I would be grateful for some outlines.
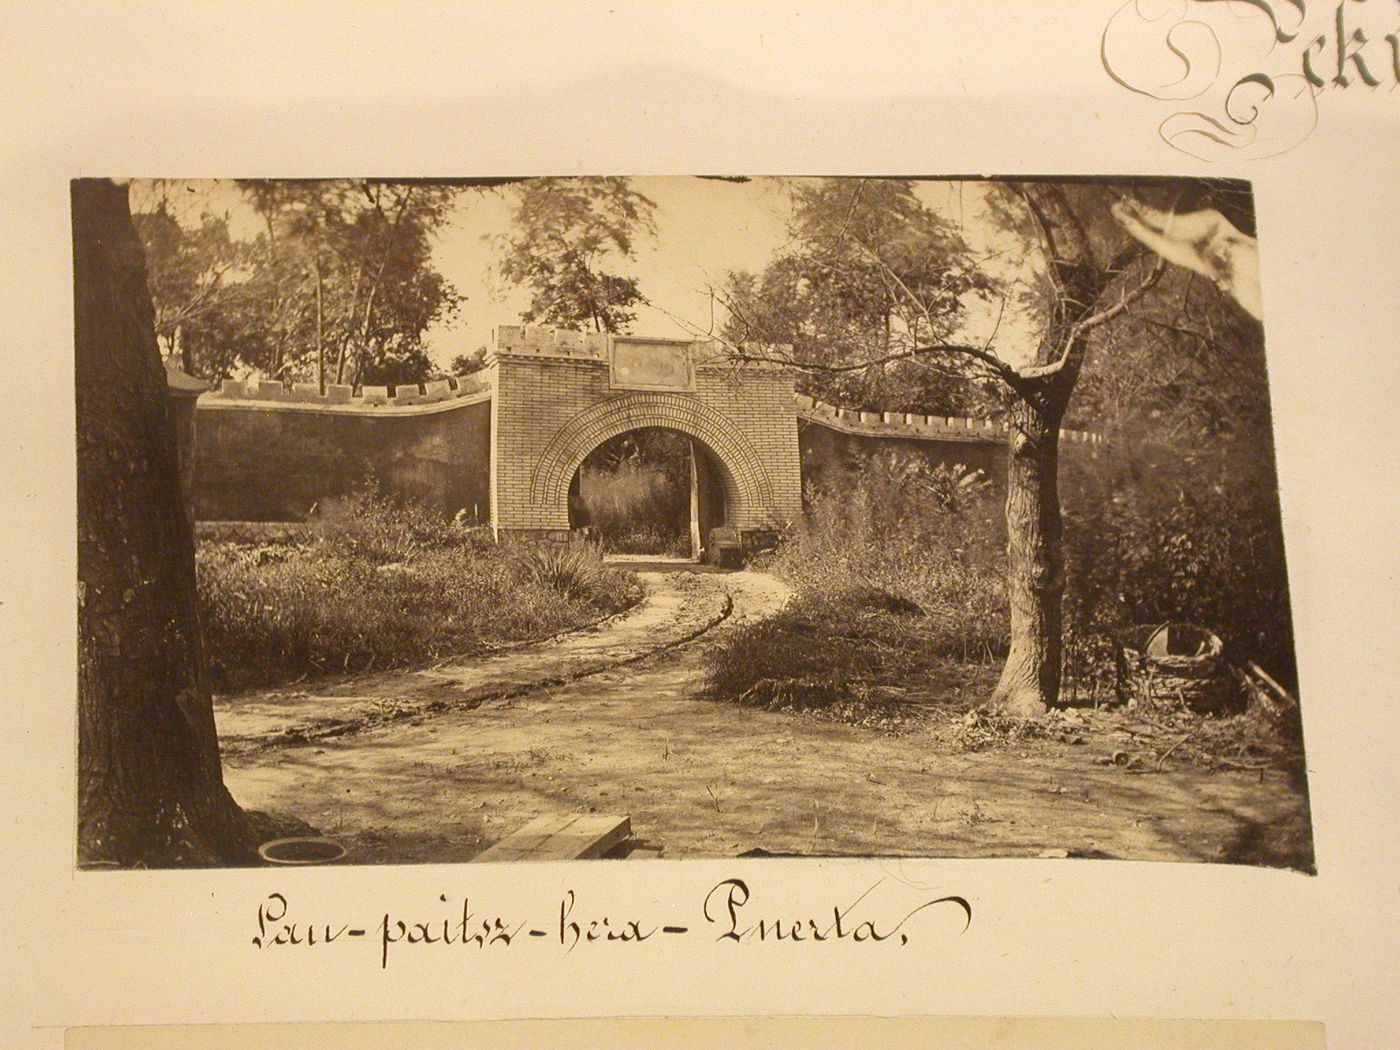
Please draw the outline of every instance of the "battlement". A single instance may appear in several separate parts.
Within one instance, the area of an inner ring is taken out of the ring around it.
[[[523,354],[537,356],[606,361],[608,352],[608,334],[599,332],[590,332],[531,325],[500,325],[493,330],[493,350],[498,353]]]
[[[374,410],[374,414],[382,414],[385,409],[415,408],[420,412],[427,406],[438,408],[452,407],[453,402],[470,403],[490,396],[490,378],[484,373],[473,373],[419,384],[365,385],[357,388],[347,384],[328,384],[323,393],[317,383],[295,382],[289,385],[277,380],[240,381],[224,379],[218,388],[201,396],[199,402],[200,408],[242,405],[252,402],[262,407],[312,408],[334,411]]]
[[[1003,423],[991,420],[960,417],[946,417],[912,413],[858,411],[839,407],[798,393],[795,398],[798,417],[843,431],[864,436],[964,441],[1005,442],[1010,429]],[[1061,430],[1061,441],[1076,444],[1099,444],[1104,441],[1102,435],[1076,430]]]
[[[718,342],[623,336],[518,325],[496,329],[497,358],[483,372],[394,386],[228,381],[202,395],[193,383],[185,404],[197,404],[196,511],[206,518],[249,520],[299,519],[318,501],[348,492],[369,472],[395,492],[500,529],[568,531],[570,485],[581,463],[603,440],[631,430],[660,427],[691,435],[714,457],[714,491],[723,495],[725,525],[744,532],[800,515],[803,470],[819,475],[825,463],[848,461],[884,441],[903,439],[931,462],[957,462],[1004,478],[1008,429],[1001,421],[909,413],[857,411],[793,393],[794,376],[779,363],[739,364]],[[1103,436],[1067,429],[1060,437],[1067,447],[1099,445]]]
[[[500,325],[493,330],[492,354],[607,363],[614,343],[648,345],[659,347],[683,347],[688,349],[693,366],[698,369],[781,368],[781,364],[765,361],[737,363],[726,351],[723,343],[712,339],[656,338],[573,330],[533,325]],[[760,353],[781,351],[789,348],[763,346],[755,349]]]

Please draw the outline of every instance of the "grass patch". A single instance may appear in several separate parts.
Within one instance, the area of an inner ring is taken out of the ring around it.
[[[474,655],[506,643],[546,637],[629,607],[642,596],[635,576],[606,567],[596,549],[576,547],[546,552],[523,546],[498,547],[485,532],[443,520],[425,508],[362,494],[351,499],[306,542],[252,545],[229,543],[200,544],[197,554],[199,592],[212,678],[217,691],[230,691],[289,682],[310,676],[386,669]]]
[[[957,467],[934,467],[888,454],[874,457],[827,489],[808,493],[806,522],[784,539],[761,564],[793,585],[797,593],[784,612],[737,632],[709,655],[709,692],[716,697],[776,709],[815,711],[848,722],[900,729],[933,713],[962,712],[989,694],[1009,633],[1004,583],[1003,539],[991,492],[981,477]]]
[[[950,659],[937,622],[906,599],[869,588],[801,592],[779,614],[738,630],[709,656],[707,693],[765,709],[816,713],[845,722],[895,730],[909,728],[935,713],[962,712],[979,700],[995,670],[990,666]]]

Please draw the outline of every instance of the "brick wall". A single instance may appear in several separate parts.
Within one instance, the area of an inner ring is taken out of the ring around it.
[[[742,368],[705,362],[707,344],[696,344],[691,389],[662,391],[621,389],[613,387],[606,336],[519,327],[498,328],[489,371],[492,385],[492,520],[498,529],[540,531],[568,529],[568,487],[584,458],[608,438],[643,427],[663,427],[689,434],[707,448],[718,463],[725,494],[727,524],[744,530],[793,520],[801,512],[801,482],[792,376],[771,368]]]

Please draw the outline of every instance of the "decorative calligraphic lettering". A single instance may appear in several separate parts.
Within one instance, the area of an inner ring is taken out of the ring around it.
[[[1129,0],[1112,17],[1101,40],[1101,58],[1107,74],[1126,89],[1157,100],[1195,103],[1165,117],[1158,132],[1172,147],[1204,160],[1269,157],[1289,151],[1310,137],[1318,121],[1318,98],[1322,93],[1353,89],[1387,91],[1400,85],[1400,4],[1379,4],[1362,0],[1334,0],[1310,4],[1308,0]]]
[[[699,901],[694,924],[662,923],[642,916],[587,908],[572,889],[563,893],[553,919],[538,923],[499,911],[478,909],[467,895],[457,898],[439,893],[436,905],[404,914],[386,909],[376,923],[294,917],[290,898],[281,892],[271,892],[256,906],[256,932],[250,943],[259,950],[323,950],[360,941],[377,941],[379,968],[386,970],[408,950],[502,951],[530,944],[548,944],[568,955],[581,948],[622,948],[663,943],[678,937],[700,934],[713,943],[741,945],[763,943],[792,944],[849,943],[908,946],[919,921],[950,908],[961,924],[944,932],[963,933],[972,925],[972,906],[964,896],[948,895],[912,901],[890,901],[888,892],[876,900],[875,891],[885,883],[882,879],[850,902],[821,909],[814,915],[793,915],[780,905],[760,917],[748,881],[732,877],[715,884]]]

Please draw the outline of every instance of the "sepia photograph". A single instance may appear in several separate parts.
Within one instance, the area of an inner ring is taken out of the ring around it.
[[[1071,858],[1315,868],[1269,389],[1253,192],[1247,181],[1193,177],[695,177],[75,179],[71,187],[75,310],[78,557],[77,867],[102,869],[725,858]]]

